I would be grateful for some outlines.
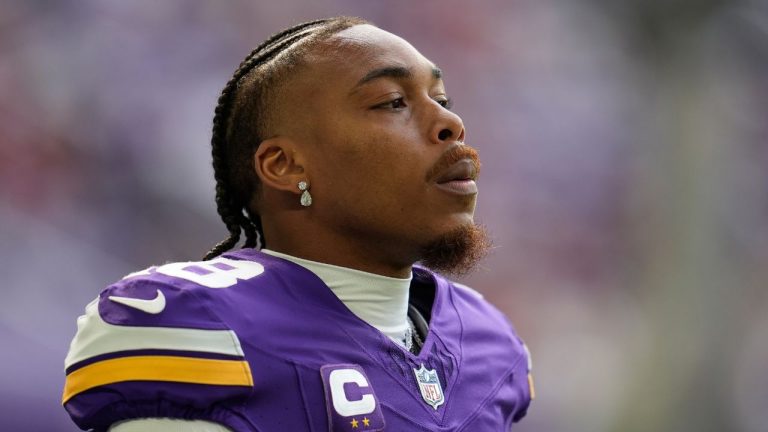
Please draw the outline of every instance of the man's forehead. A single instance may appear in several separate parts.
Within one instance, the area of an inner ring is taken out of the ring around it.
[[[358,47],[362,49],[384,49],[387,47],[400,46],[414,48],[406,40],[396,35],[369,24],[362,24],[353,26],[342,30],[329,37],[329,41],[335,42],[352,47]]]
[[[435,65],[424,56],[403,38],[371,25],[365,24],[351,27],[343,30],[330,37],[318,53],[318,62],[333,67],[339,67],[354,75],[365,76],[371,69],[395,65],[410,69],[417,69],[430,70],[435,69]]]

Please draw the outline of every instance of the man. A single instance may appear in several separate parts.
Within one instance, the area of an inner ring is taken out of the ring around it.
[[[356,18],[341,17],[302,24],[271,37],[248,56],[223,90],[215,113],[212,139],[218,210],[231,235],[198,263],[169,263],[130,275],[108,288],[87,307],[66,360],[67,376],[62,402],[80,428],[117,431],[371,431],[390,430],[505,431],[525,414],[532,395],[528,352],[504,317],[477,293],[414,264],[456,273],[467,271],[489,246],[482,229],[473,223],[479,162],[475,151],[463,143],[465,134],[461,119],[451,111],[440,70],[404,40]],[[236,245],[244,231],[246,248],[226,253]]]

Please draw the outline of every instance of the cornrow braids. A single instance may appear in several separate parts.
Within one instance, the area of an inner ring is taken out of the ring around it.
[[[240,64],[220,94],[214,113],[212,137],[212,163],[214,171],[217,210],[229,233],[228,237],[216,245],[204,256],[204,260],[209,260],[236,246],[240,239],[241,233],[245,234],[244,247],[266,246],[260,215],[254,209],[252,204],[260,186],[258,178],[252,167],[252,156],[263,138],[264,119],[269,113],[268,106],[270,93],[300,62],[313,43],[323,40],[344,29],[368,22],[362,19],[353,17],[336,17],[302,23],[275,34],[254,49]]]

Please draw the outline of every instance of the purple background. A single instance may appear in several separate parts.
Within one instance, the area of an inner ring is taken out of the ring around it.
[[[75,431],[58,405],[63,379],[63,358],[75,329],[75,318],[103,287],[131,271],[168,261],[197,259],[226,233],[215,213],[209,143],[212,112],[219,92],[241,59],[263,39],[285,26],[317,17],[344,14],[360,15],[407,39],[445,70],[447,86],[468,129],[467,141],[478,148],[484,162],[478,218],[494,232],[497,248],[467,282],[481,291],[511,317],[533,352],[538,398],[516,431],[580,432],[669,430],[682,431],[764,431],[768,416],[768,118],[768,2],[755,0],[627,0],[369,1],[345,0],[257,2],[84,0],[55,2],[11,0],[0,3],[0,363],[0,431]]]

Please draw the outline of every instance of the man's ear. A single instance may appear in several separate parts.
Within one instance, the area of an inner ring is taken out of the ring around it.
[[[270,188],[294,193],[298,193],[297,184],[301,181],[309,181],[305,169],[305,159],[293,140],[282,136],[277,136],[261,142],[253,156],[254,168],[263,185]]]

